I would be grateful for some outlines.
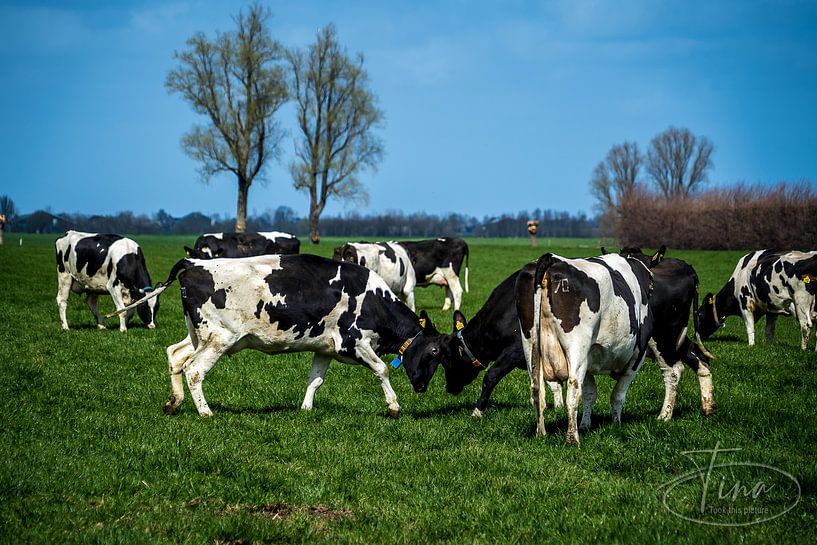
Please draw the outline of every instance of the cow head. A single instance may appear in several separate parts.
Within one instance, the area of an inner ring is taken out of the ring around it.
[[[467,324],[465,316],[459,311],[455,311],[453,317],[453,327],[452,334],[444,336],[442,361],[446,382],[446,391],[454,396],[462,392],[465,387],[476,379],[479,374],[484,368],[482,364],[475,364],[470,357],[466,354],[464,342],[457,334],[463,330]]]
[[[413,388],[418,394],[426,391],[431,380],[441,359],[443,350],[443,336],[436,329],[424,309],[420,315],[419,320],[420,332],[413,338],[400,357]]]
[[[142,321],[149,329],[154,329],[156,326],[154,321],[159,309],[159,296],[156,296],[137,307],[136,310],[138,315]],[[141,296],[147,295],[153,288],[145,288],[142,291]]]
[[[642,249],[638,247],[622,247],[619,253],[624,256],[637,258],[650,268],[652,268],[659,264],[664,258],[667,249],[666,245],[662,245],[653,255],[649,256],[643,253]],[[604,247],[601,248],[603,255],[606,251]]]
[[[200,259],[211,259],[212,257],[209,252],[205,252],[199,249],[191,248],[187,246],[184,246],[185,256],[189,258]]]
[[[706,340],[719,329],[724,326],[724,322],[718,317],[715,296],[710,292],[704,296],[704,301],[697,311],[698,315],[697,333],[699,334],[701,339]]]

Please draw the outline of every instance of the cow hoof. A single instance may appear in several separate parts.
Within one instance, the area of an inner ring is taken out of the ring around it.
[[[179,405],[175,405],[169,402],[164,405],[163,410],[164,414],[167,415],[173,415],[179,412]]]
[[[212,412],[209,408],[205,408],[207,409],[199,410],[199,415],[203,417],[207,417],[208,418],[213,416]]]
[[[96,327],[99,330],[105,330],[107,329],[105,325],[101,324],[97,324]]]
[[[400,417],[400,412],[399,408],[395,409],[393,408],[389,408],[388,411],[389,416],[394,419],[399,419]]]
[[[702,411],[705,416],[710,416],[714,414],[715,414],[715,408],[714,404],[710,404],[712,405],[707,405],[703,407]]]
[[[472,413],[472,417],[478,418],[482,418],[483,414],[483,412],[477,408],[475,408]]]
[[[565,440],[565,444],[569,446],[574,446],[578,447],[579,445],[579,440],[577,436],[572,435],[568,435]]]
[[[151,323],[151,324],[148,325],[147,328],[152,330],[156,328],[156,325]]]
[[[672,418],[672,413],[670,412],[662,412],[658,415],[657,420],[663,422],[667,422],[671,420]]]

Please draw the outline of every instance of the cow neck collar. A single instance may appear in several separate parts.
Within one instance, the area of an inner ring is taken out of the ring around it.
[[[406,339],[401,345],[398,350],[399,357],[403,357],[405,353],[409,347],[415,340],[419,336],[423,334],[423,330],[422,329],[412,337]]]
[[[485,365],[480,362],[479,360],[469,348],[465,341],[462,333],[462,329],[457,331],[456,336],[460,343],[466,356],[470,359],[472,366],[480,368],[485,368]]]

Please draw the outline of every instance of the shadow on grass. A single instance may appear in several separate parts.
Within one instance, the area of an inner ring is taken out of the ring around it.
[[[264,407],[252,407],[228,405],[217,403],[213,403],[209,405],[214,414],[222,413],[237,414],[255,414],[259,415],[266,414],[291,413],[297,413],[301,408],[291,405],[275,405]]]
[[[429,410],[414,410],[409,414],[414,418],[419,420],[432,418],[443,415],[452,415],[471,414],[475,407],[475,403],[468,401],[458,401],[449,405]],[[492,402],[483,413],[487,414],[493,412],[502,410],[517,409],[521,405],[502,402],[494,403]]]

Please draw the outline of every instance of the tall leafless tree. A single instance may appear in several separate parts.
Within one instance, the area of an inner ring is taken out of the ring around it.
[[[689,129],[672,127],[653,137],[647,154],[646,171],[658,188],[666,197],[687,196],[697,190],[708,181],[708,173],[714,166],[711,158],[714,148],[712,142],[704,136],[697,137]]]
[[[366,202],[368,196],[357,176],[363,170],[376,168],[383,155],[383,144],[373,131],[382,124],[383,114],[376,104],[376,97],[368,87],[368,74],[363,68],[363,57],[359,53],[352,59],[339,44],[335,27],[331,24],[318,31],[315,42],[304,51],[296,49],[289,52],[288,57],[291,67],[291,93],[297,104],[297,117],[300,134],[296,142],[296,159],[290,166],[295,187],[308,193],[310,198],[309,219],[311,243],[316,244],[320,241],[319,219],[330,196]]]
[[[286,74],[280,62],[283,57],[283,48],[271,37],[267,27],[269,12],[259,4],[255,4],[235,18],[236,30],[217,34],[212,42],[202,33],[197,33],[187,41],[188,49],[174,54],[179,64],[169,72],[165,84],[169,91],[178,93],[191,104],[195,112],[208,117],[209,124],[196,126],[182,138],[182,146],[186,153],[201,163],[199,173],[205,182],[218,173],[232,173],[238,180],[236,231],[243,232],[246,228],[248,190],[256,178],[261,179],[268,160],[277,157],[279,144],[283,133],[274,115],[287,99]]]
[[[597,200],[597,208],[601,216],[602,228],[609,232],[613,231],[617,217],[618,206],[622,197],[628,194],[637,186],[640,169],[643,163],[643,157],[639,151],[637,143],[633,142],[624,142],[623,144],[612,146],[604,160],[600,162],[595,168],[590,182],[591,192]]]

